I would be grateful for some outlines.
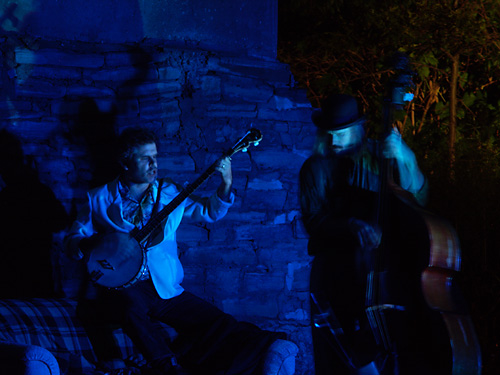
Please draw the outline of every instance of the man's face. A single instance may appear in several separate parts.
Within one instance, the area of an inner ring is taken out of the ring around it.
[[[349,153],[354,151],[358,149],[362,142],[364,135],[364,129],[362,124],[357,124],[343,129],[333,130],[327,132],[330,136],[330,141],[329,145],[332,151],[336,154],[341,155]]]
[[[131,158],[128,161],[125,166],[125,175],[126,179],[133,183],[141,184],[144,183],[150,183],[154,182],[157,176],[158,169],[157,164],[157,149],[155,143],[152,143],[139,146],[134,148]]]

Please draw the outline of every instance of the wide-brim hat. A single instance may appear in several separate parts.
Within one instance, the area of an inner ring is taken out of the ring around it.
[[[314,109],[311,118],[314,124],[319,128],[326,130],[336,130],[346,128],[353,125],[365,117],[359,113],[357,101],[353,96],[344,94],[334,94],[328,96],[321,104],[321,108]]]

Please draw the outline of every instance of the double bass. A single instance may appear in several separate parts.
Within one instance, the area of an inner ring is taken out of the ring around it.
[[[392,179],[390,162],[380,157],[380,191],[372,196],[376,222],[382,233],[381,243],[370,255],[366,263],[366,282],[364,292],[365,297],[363,311],[353,309],[353,314],[360,314],[359,321],[367,321],[365,328],[372,337],[377,349],[376,360],[368,366],[360,368],[356,360],[358,348],[353,346],[346,332],[336,317],[335,307],[327,304],[321,294],[312,293],[311,297],[320,312],[314,318],[315,325],[331,333],[330,344],[354,374],[376,374],[391,375],[426,374],[479,375],[481,371],[481,352],[472,320],[468,314],[466,301],[460,290],[461,251],[457,234],[447,221],[421,207],[411,194],[397,186]],[[394,67],[397,74],[384,101],[384,125],[386,132],[392,130],[394,114],[405,102],[404,95],[411,84],[411,73],[406,55],[397,54]]]

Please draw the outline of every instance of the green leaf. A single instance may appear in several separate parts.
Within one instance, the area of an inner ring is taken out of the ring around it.
[[[463,97],[462,100],[465,106],[470,107],[473,105],[476,99],[476,95],[473,94],[475,93],[467,92],[466,92]]]

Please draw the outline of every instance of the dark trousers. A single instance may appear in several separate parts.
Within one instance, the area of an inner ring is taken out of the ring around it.
[[[345,252],[339,254],[323,253],[316,255],[312,264],[310,279],[310,292],[315,296],[316,302],[311,298],[311,322],[316,375],[327,375],[334,374],[345,375],[352,374],[355,369],[366,365],[375,360],[378,349],[370,330],[364,313],[365,303],[365,290],[366,276],[360,270],[357,264],[359,260],[352,256],[353,252]]]
[[[174,354],[181,365],[194,371],[202,370],[208,374],[258,374],[262,359],[267,349],[272,342],[283,335],[262,330],[250,323],[236,321],[234,317],[225,313],[206,301],[188,292],[167,300],[160,299],[150,279],[138,282],[132,286],[118,291],[101,290],[99,297],[91,303],[99,306],[100,310],[104,308],[106,316],[110,316],[112,321],[119,323],[148,360],[154,363]],[[158,322],[166,323],[177,331],[179,337],[171,344],[168,337],[158,326]],[[101,348],[104,352],[101,358],[110,357],[116,354],[108,348]]]
[[[384,317],[384,326],[394,347],[395,355],[386,351],[382,346],[376,344],[374,334],[375,330],[371,328],[365,312],[367,283],[366,281],[367,269],[363,260],[354,250],[353,251],[322,252],[316,255],[312,263],[310,282],[310,292],[316,296],[321,308],[311,300],[312,333],[316,375],[328,375],[332,374],[347,375],[355,373],[355,368],[359,368],[373,361],[377,363],[381,374],[417,375],[421,374],[432,375],[450,374],[452,362],[448,334],[439,313],[431,310],[423,303],[417,303],[421,300],[411,288],[404,289],[408,293],[390,294],[395,301],[404,301],[400,305],[405,307],[405,311],[388,311],[380,315]],[[327,327],[316,327],[317,319],[322,317],[329,307],[337,321],[333,326],[337,325],[337,335]],[[396,277],[396,286],[411,285],[404,277]],[[403,275],[413,276],[408,267],[401,267]],[[418,273],[412,280],[420,281]],[[405,247],[404,251],[411,251]]]

